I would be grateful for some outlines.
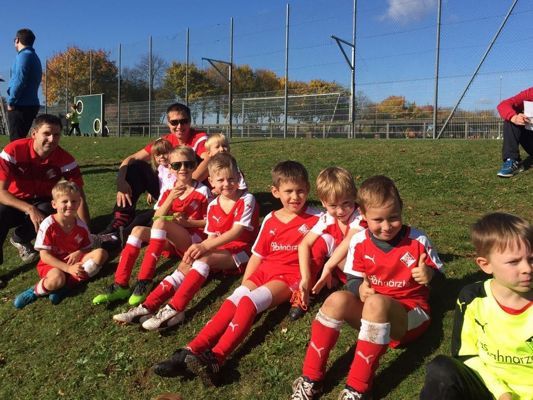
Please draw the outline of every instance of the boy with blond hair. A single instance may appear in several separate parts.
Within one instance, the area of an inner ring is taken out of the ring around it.
[[[219,153],[209,159],[208,166],[210,184],[221,194],[210,203],[207,210],[207,220],[205,228],[206,239],[200,243],[192,244],[186,251],[176,271],[164,279],[150,294],[142,304],[124,313],[115,315],[113,319],[120,323],[130,323],[142,318],[142,327],[147,330],[154,330],[174,325],[184,320],[186,307],[213,270],[231,274],[243,272],[250,257],[252,244],[257,235],[259,223],[259,208],[253,195],[239,188],[239,175],[235,159],[229,153]],[[169,297],[173,297],[165,307],[159,308]]]
[[[346,283],[346,276],[342,271],[342,265],[347,253],[349,241],[354,234],[366,227],[359,208],[356,202],[357,191],[353,177],[346,169],[339,167],[330,167],[321,171],[317,177],[316,182],[317,195],[326,211],[300,244],[298,249],[301,277],[299,291],[295,291],[291,300],[292,306],[288,316],[294,320],[302,316],[307,308],[309,301],[309,291],[316,295],[326,282],[330,288],[332,273],[339,282]],[[333,254],[324,266],[321,278],[311,289],[311,284],[316,279],[317,271],[311,271],[310,258],[311,248],[320,237],[327,239],[330,244]]]
[[[482,271],[493,276],[489,279],[465,286],[459,294],[456,306],[451,351],[452,357],[440,355],[427,365],[425,384],[420,395],[421,400],[446,400],[459,399],[482,400],[487,399],[508,400],[533,400],[533,289],[533,227],[521,217],[503,213],[492,213],[484,216],[472,226],[471,234],[477,255],[475,261]]]
[[[40,224],[34,248],[39,251],[40,259],[37,265],[37,270],[41,279],[34,285],[17,296],[14,302],[15,307],[20,309],[40,298],[48,295],[53,304],[58,304],[68,292],[68,288],[88,279],[96,274],[107,259],[108,255],[106,251],[100,248],[91,250],[92,245],[89,230],[86,224],[78,218],[77,211],[82,199],[80,188],[73,182],[62,181],[53,186],[51,206],[58,212],[49,216]]]
[[[320,393],[329,354],[338,339],[341,326],[345,321],[359,331],[355,354],[348,376],[345,389],[341,392],[339,400],[358,399],[370,399],[373,379],[381,357],[389,346],[394,347],[410,342],[420,336],[427,328],[430,322],[429,291],[427,286],[434,276],[442,270],[442,263],[427,237],[421,232],[402,223],[403,203],[394,182],[385,176],[374,176],[364,181],[358,191],[358,203],[369,228],[352,236],[344,271],[355,279],[355,284],[348,287],[353,291],[338,291],[331,294],[324,303],[312,324],[310,343],[304,360],[302,376],[294,381],[292,399],[312,399]]]

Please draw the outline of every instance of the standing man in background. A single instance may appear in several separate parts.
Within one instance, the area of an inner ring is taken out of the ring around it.
[[[8,122],[11,141],[26,137],[34,119],[38,112],[40,106],[38,96],[38,91],[42,76],[42,70],[41,63],[33,47],[35,36],[31,30],[27,29],[18,30],[14,39],[14,44],[18,53],[15,59],[11,73],[12,73],[8,90],[7,106]]]

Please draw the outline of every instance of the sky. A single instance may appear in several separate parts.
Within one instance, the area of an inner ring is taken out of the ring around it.
[[[148,50],[148,37],[152,36],[153,52],[168,61],[185,61],[185,32],[189,27],[191,61],[202,67],[208,67],[202,56],[229,61],[230,18],[234,17],[234,63],[273,70],[280,76],[284,76],[285,60],[285,25],[286,1],[222,0],[182,1],[109,1],[96,0],[81,2],[27,0],[23,2],[5,2],[2,6],[2,22],[0,26],[0,75],[7,79],[15,54],[13,43],[14,33],[21,27],[31,28],[37,36],[35,48],[42,61],[74,45],[84,49],[106,49],[111,60],[117,60],[118,44],[122,44],[122,67],[132,67]],[[391,95],[401,95],[418,104],[433,104],[434,86],[437,0],[357,0],[356,89],[373,101],[380,101]],[[300,80],[320,79],[337,82],[346,87],[350,86],[350,70],[331,34],[351,42],[353,0],[290,0],[289,79]],[[439,105],[454,105],[511,5],[513,0],[442,0]],[[529,28],[533,12],[533,4],[526,0],[518,0],[518,4],[462,104],[466,108],[494,108],[499,101],[529,86],[533,74],[530,59],[533,37]],[[1,84],[0,93],[5,95],[6,84]]]

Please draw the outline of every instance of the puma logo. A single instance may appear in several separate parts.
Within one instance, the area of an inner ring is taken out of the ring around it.
[[[230,321],[229,326],[232,330],[232,332],[235,332],[235,328],[236,328],[240,325],[238,324],[234,324],[232,321],[231,323]]]
[[[361,358],[365,360],[368,365],[370,364],[371,358],[375,357],[374,356],[373,354],[366,356],[360,351],[358,351],[355,353],[361,357]]]
[[[170,283],[165,280],[164,279],[161,283],[161,286],[164,291],[170,290],[172,286]]]
[[[488,323],[483,324],[476,319],[474,319],[475,323],[480,326],[483,332],[484,334],[485,332],[485,327]]]
[[[150,255],[152,256],[150,257],[152,257],[156,260],[159,258],[156,254],[152,252]]]
[[[464,306],[466,305],[466,302],[462,302],[458,299],[457,298],[457,303],[459,307],[461,313],[463,313],[464,312],[463,307]]]
[[[369,255],[364,255],[364,258],[369,260],[372,261],[372,262],[375,266],[375,256],[370,257]]]
[[[319,358],[322,358],[322,354],[321,353],[324,349],[324,347],[319,348],[314,344],[315,343],[311,341],[310,344],[311,348],[313,348],[318,354]]]
[[[270,235],[275,235],[276,233],[276,229],[271,229],[269,232]]]
[[[220,223],[221,217],[213,216],[211,217],[218,223]]]

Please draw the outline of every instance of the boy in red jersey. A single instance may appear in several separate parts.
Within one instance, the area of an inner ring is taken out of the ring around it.
[[[336,278],[346,284],[346,278],[341,266],[346,257],[349,241],[353,235],[366,227],[356,200],[357,190],[352,176],[345,168],[335,167],[329,167],[320,172],[316,180],[317,195],[326,211],[300,244],[298,249],[301,277],[300,290],[293,293],[292,306],[288,316],[294,320],[302,316],[307,308],[309,301],[310,282],[316,280],[316,271],[311,271],[310,259],[311,249],[316,240],[324,234],[331,236],[332,245],[335,250],[324,266],[323,278],[318,281],[312,289],[313,294],[318,293],[325,283],[331,288],[331,277],[333,270]]]
[[[442,272],[442,263],[426,236],[421,232],[402,223],[402,200],[392,180],[383,176],[374,176],[363,182],[358,192],[358,203],[369,228],[356,234],[351,239],[344,271],[351,279],[355,279],[355,284],[348,285],[353,291],[336,291],[328,297],[319,311],[312,325],[311,338],[304,361],[302,376],[294,381],[292,399],[311,399],[320,393],[328,357],[338,338],[343,321],[360,330],[354,357],[348,376],[346,386],[338,399],[370,399],[373,378],[381,357],[389,346],[393,347],[410,342],[418,337],[428,328],[430,320],[428,300],[429,290],[427,286],[437,272]]]
[[[212,270],[228,273],[243,273],[251,254],[251,246],[257,235],[259,223],[259,208],[253,195],[244,190],[239,189],[240,175],[235,159],[229,153],[220,153],[213,156],[208,162],[209,178],[211,185],[220,195],[208,205],[205,233],[209,236],[203,242],[191,245],[185,253],[182,261],[175,272],[165,278],[147,298],[144,303],[125,312],[114,316],[115,322],[128,323],[143,319],[142,327],[147,330],[154,330],[174,325],[183,321],[186,306],[205,281]],[[172,298],[164,308],[160,306],[172,296]],[[152,314],[158,309],[157,315]]]
[[[159,201],[158,208],[154,215],[154,222],[151,228],[138,226],[133,229],[121,254],[120,260],[115,275],[115,282],[109,286],[106,292],[97,296],[93,300],[94,305],[122,299],[129,297],[129,304],[134,307],[146,300],[158,260],[165,250],[182,255],[189,247],[193,243],[202,241],[205,237],[203,230],[205,223],[205,217],[210,197],[210,191],[206,186],[194,180],[192,176],[196,163],[194,151],[190,147],[181,146],[174,149],[170,154],[170,164],[172,171],[176,176],[176,181],[174,187],[166,191]],[[140,269],[137,282],[132,294],[129,288],[129,281],[132,271],[140,252],[143,241],[148,243]]]
[[[169,359],[155,365],[155,373],[164,376],[172,376],[184,367],[201,378],[205,385],[216,385],[219,369],[229,355],[244,339],[250,330],[256,316],[267,309],[289,301],[292,290],[297,290],[300,277],[298,265],[298,245],[318,219],[320,213],[307,207],[306,202],[309,191],[308,173],[300,163],[292,161],[278,163],[272,170],[272,193],[274,197],[280,199],[283,207],[270,213],[265,217],[255,244],[243,278],[243,283],[224,302],[218,311],[186,348],[179,350]],[[315,258],[319,258],[322,254],[314,254]]]
[[[14,302],[15,307],[20,309],[33,302],[39,297],[48,296],[53,304],[58,304],[68,292],[62,288],[69,288],[92,277],[98,272],[108,256],[106,251],[100,248],[91,250],[92,245],[88,228],[86,224],[78,218],[77,211],[81,202],[81,195],[80,190],[74,182],[61,181],[52,190],[52,207],[58,212],[45,218],[40,225],[34,248],[40,251],[40,260],[37,265],[37,270],[41,279],[36,284],[17,296]]]

